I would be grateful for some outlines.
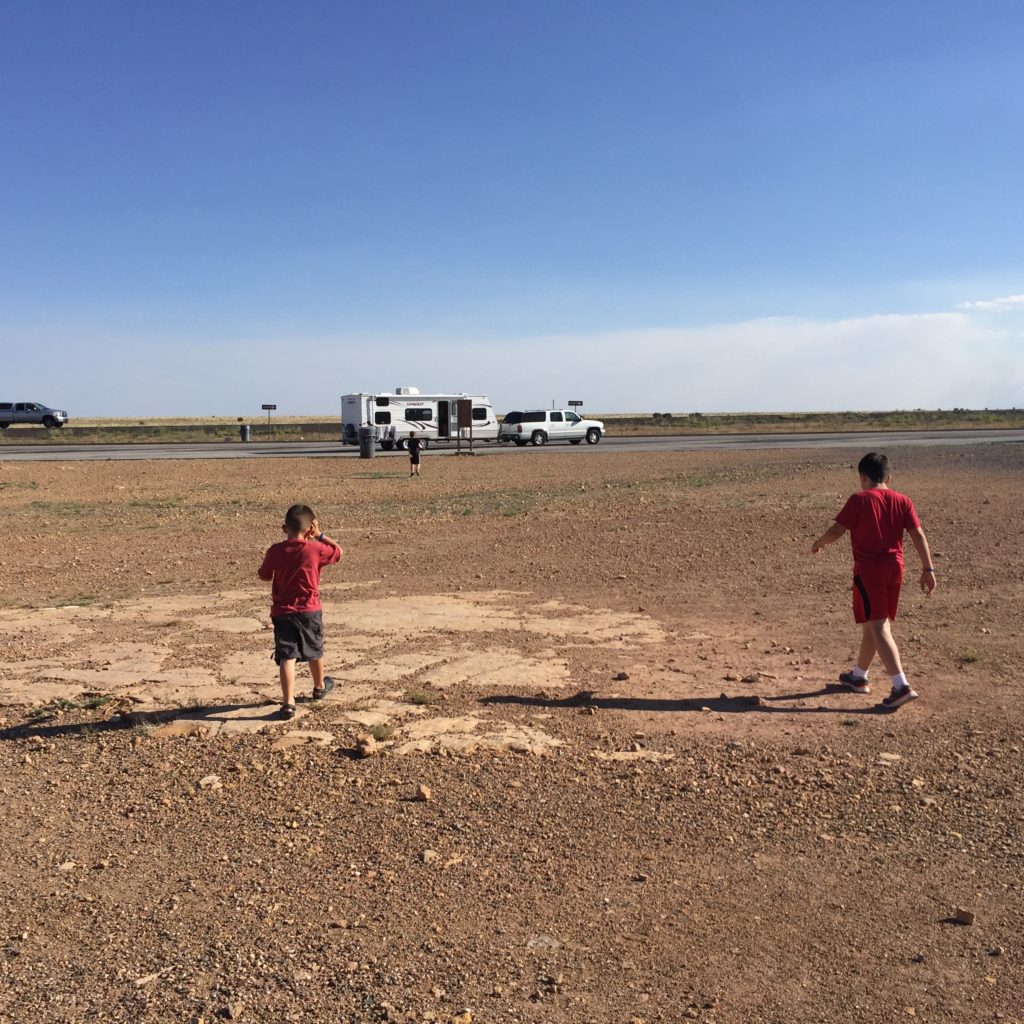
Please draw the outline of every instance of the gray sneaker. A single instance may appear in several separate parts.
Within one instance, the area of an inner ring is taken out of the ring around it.
[[[871,691],[866,677],[859,678],[855,677],[852,671],[845,671],[840,674],[838,678],[840,683],[847,689],[860,694],[869,694]]]
[[[900,690],[893,689],[888,697],[883,698],[882,703],[888,709],[893,710],[913,700],[918,698],[919,694],[908,685]]]

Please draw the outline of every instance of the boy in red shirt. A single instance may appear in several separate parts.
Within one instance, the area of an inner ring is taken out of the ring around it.
[[[929,597],[937,585],[928,543],[911,499],[889,488],[889,463],[886,455],[870,452],[858,464],[861,490],[850,497],[836,518],[835,524],[813,543],[813,555],[850,531],[854,561],[853,604],[855,621],[864,627],[857,664],[849,671],[841,673],[838,679],[845,687],[859,693],[870,693],[866,674],[877,652],[891,680],[892,690],[881,704],[892,710],[918,697],[904,674],[898,649],[892,636],[890,624],[896,617],[903,572],[903,533],[908,532],[922,563],[920,587]]]
[[[281,718],[292,719],[296,712],[294,694],[296,661],[308,661],[313,684],[312,700],[322,700],[334,685],[333,679],[324,675],[322,608],[319,593],[321,567],[339,562],[342,555],[341,547],[321,531],[313,511],[307,505],[295,504],[287,510],[283,527],[288,539],[270,546],[258,571],[259,578],[272,582],[272,617],[275,637],[275,660],[278,664],[282,693]]]

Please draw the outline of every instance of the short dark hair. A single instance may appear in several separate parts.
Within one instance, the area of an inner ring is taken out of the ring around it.
[[[290,532],[297,534],[304,533],[312,525],[315,515],[311,508],[303,504],[294,504],[286,511],[284,523],[286,529]]]
[[[884,482],[890,476],[890,468],[887,456],[876,452],[869,452],[858,463],[858,472],[876,484]]]

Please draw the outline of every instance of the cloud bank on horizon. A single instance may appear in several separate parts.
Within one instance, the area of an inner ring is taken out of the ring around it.
[[[222,338],[177,342],[172,338],[105,339],[101,347],[85,336],[74,339],[62,361],[28,368],[22,379],[26,398],[67,407],[73,416],[257,415],[262,402],[276,402],[282,414],[334,414],[341,393],[387,391],[399,385],[417,385],[422,391],[488,393],[500,411],[580,399],[594,412],[746,412],[1019,407],[1024,393],[1024,323],[986,313],[1011,313],[1024,306],[1024,296],[961,303],[954,311],[914,314],[885,314],[835,320],[780,316],[704,325],[456,339],[430,334]],[[9,344],[31,346],[35,339],[3,331]],[[121,381],[116,400],[108,397],[112,378]]]

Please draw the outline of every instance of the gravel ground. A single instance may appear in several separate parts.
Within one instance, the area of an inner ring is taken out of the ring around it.
[[[914,497],[937,558],[940,588],[930,600],[908,588],[895,632],[921,700],[887,716],[876,700],[827,687],[857,648],[848,600],[849,552],[840,544],[813,560],[808,549],[857,483],[849,452],[551,456],[424,460],[424,478],[411,482],[392,464],[310,462],[11,465],[0,467],[0,505],[7,528],[0,609],[11,624],[28,611],[70,604],[99,611],[207,595],[250,608],[256,566],[291,501],[307,500],[347,553],[329,580],[355,587],[328,607],[328,658],[366,641],[355,611],[382,610],[367,662],[356,664],[343,688],[376,684],[373,701],[421,691],[428,716],[485,716],[489,728],[531,725],[559,744],[542,755],[473,749],[398,756],[385,729],[375,756],[359,757],[355,700],[321,705],[298,722],[331,740],[273,751],[273,732],[162,737],[155,721],[68,684],[65,702],[0,706],[0,792],[6,812],[0,866],[0,1021],[593,1022],[723,1022],[1013,1021],[1023,1019],[1021,657],[1024,561],[1019,503],[1024,455],[1018,446],[894,452],[894,485]],[[0,633],[0,689],[32,658],[88,668],[89,643],[167,641],[179,666],[207,666],[220,686],[241,685],[216,660],[265,650],[266,634],[214,634],[200,617],[156,625],[126,614],[117,629],[99,622],[55,638],[42,611],[37,630]],[[375,684],[371,666],[454,649],[565,669],[534,688],[520,675],[459,678],[432,688],[428,668]],[[552,628],[422,626],[416,612],[454,594]],[[623,634],[573,639],[585,609],[619,617]]]

